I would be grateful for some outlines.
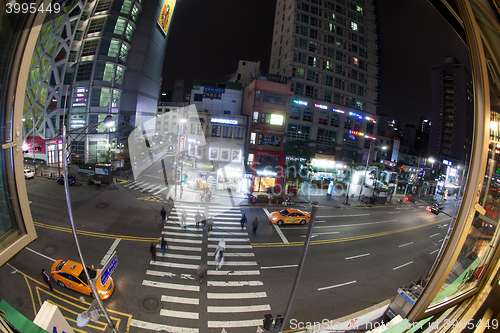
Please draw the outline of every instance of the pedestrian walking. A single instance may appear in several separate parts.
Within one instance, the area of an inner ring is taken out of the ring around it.
[[[259,224],[259,222],[256,216],[255,219],[252,224],[253,232],[254,236],[255,235]]]
[[[162,221],[162,223],[165,223],[166,219],[166,211],[163,205],[162,208],[160,212],[161,217]]]
[[[225,242],[224,237],[223,239],[222,237],[217,246],[215,254],[216,264],[216,270],[220,269],[222,266],[224,262],[224,258]]]
[[[208,267],[206,263],[201,262],[197,270],[197,274],[200,280],[199,281],[200,285],[207,272]]]
[[[152,256],[153,261],[157,262],[156,261],[156,247],[154,243],[151,243],[150,247],[150,251]]]
[[[166,248],[168,248],[168,245],[166,239],[165,240],[164,236],[161,236],[160,240],[160,244],[162,255],[163,257],[165,254]]]
[[[197,211],[195,215],[196,226],[199,230],[199,225],[201,222],[201,215],[199,211]]]
[[[182,214],[182,227],[186,228],[186,225],[187,215],[185,211],[183,211]]]
[[[45,271],[45,269],[42,269],[42,276],[44,281],[49,287],[52,292],[54,291],[52,286],[51,284],[50,277]]]
[[[247,220],[246,215],[244,214],[240,221],[241,225],[241,228],[244,228],[244,226]]]
[[[128,182],[129,179],[129,175],[127,173],[126,178]]]
[[[209,218],[208,223],[208,231],[211,233],[213,229],[213,222],[212,218]]]

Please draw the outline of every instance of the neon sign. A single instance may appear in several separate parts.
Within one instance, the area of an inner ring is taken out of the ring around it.
[[[238,121],[234,119],[215,118],[214,118],[211,118],[211,122],[214,123],[226,124],[231,125],[238,125]]]
[[[336,109],[332,109],[333,112],[335,112],[343,114],[346,113],[342,110]]]
[[[306,101],[297,100],[293,100],[294,103],[297,104],[307,106],[308,104],[308,102]]]
[[[359,114],[353,112],[349,112],[349,115],[352,116],[357,117],[359,119],[363,119],[363,117]]]
[[[349,133],[355,135],[362,136],[366,135],[364,133],[356,131],[350,130]]]
[[[314,103],[314,107],[322,109],[326,109],[325,110],[329,108],[325,105],[315,104]]]

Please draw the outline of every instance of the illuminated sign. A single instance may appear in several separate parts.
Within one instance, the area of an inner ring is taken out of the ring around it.
[[[297,104],[307,106],[308,104],[308,102],[306,101],[297,100],[293,100],[294,103]]]
[[[176,0],[164,0],[162,5],[160,14],[158,18],[157,23],[160,28],[165,35],[167,34],[169,27],[174,8],[175,6]]]
[[[332,109],[333,112],[344,114],[345,112],[342,110],[336,109]]]
[[[273,171],[265,170],[257,170],[256,173],[258,176],[271,177],[277,177],[277,172]]]
[[[376,140],[376,138],[368,135],[363,136],[368,139],[375,140]]]
[[[79,87],[80,88],[76,88],[76,92],[79,93],[86,93],[88,91],[87,88]]]
[[[214,118],[211,118],[211,122],[214,123],[226,124],[231,125],[238,125],[238,121],[234,119],[215,118]]]
[[[376,123],[376,120],[373,118],[371,118],[367,116],[366,115],[365,119],[374,123]]]
[[[349,112],[349,115],[352,116],[357,117],[359,119],[363,119],[363,117],[359,114],[353,112]]]
[[[329,108],[325,105],[315,104],[314,103],[314,107],[322,109],[326,109],[325,110]]]
[[[273,114],[272,113],[270,119],[270,123],[271,125],[275,125],[282,126],[283,125],[283,121],[284,119],[283,115]]]
[[[447,160],[443,160],[442,163],[446,165],[451,166],[452,164],[452,162]]]
[[[362,132],[361,132],[350,130],[349,133],[355,135],[362,136],[366,135]]]

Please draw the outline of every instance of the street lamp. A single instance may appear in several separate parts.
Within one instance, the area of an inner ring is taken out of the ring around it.
[[[94,281],[91,279],[86,266],[84,260],[80,247],[74,223],[73,215],[69,191],[67,164],[67,158],[70,156],[66,154],[66,135],[72,131],[66,132],[66,126],[63,124],[62,132],[63,136],[63,143],[62,147],[63,153],[63,172],[64,186],[69,217],[73,235],[77,249],[78,254],[83,267],[84,272],[90,287],[92,291],[92,296],[96,300],[99,307],[102,313],[105,317],[107,321],[110,328],[112,328],[113,332],[117,333],[116,329],[107,312],[101,300],[96,288]],[[113,118],[108,115],[104,121],[94,124],[89,125],[83,128],[83,130],[92,127],[97,126],[102,123],[106,123],[107,127],[108,125],[113,122]],[[80,141],[84,139],[87,134],[86,133]]]

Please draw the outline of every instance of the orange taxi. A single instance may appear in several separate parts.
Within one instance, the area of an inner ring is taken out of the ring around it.
[[[292,208],[289,208],[278,211],[272,212],[269,217],[269,221],[280,226],[283,224],[300,224],[302,225],[308,223],[310,218],[310,214],[301,210]]]
[[[51,275],[54,281],[55,281],[62,287],[72,289],[83,294],[89,295],[93,294],[87,280],[82,264],[69,260],[58,260],[51,266]],[[106,299],[110,297],[114,290],[114,283],[111,277],[109,277],[105,285],[101,284],[100,278],[97,279],[96,286],[97,291],[101,299]],[[87,266],[87,268],[90,278],[93,279],[99,275],[99,271]]]

